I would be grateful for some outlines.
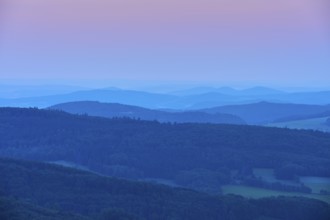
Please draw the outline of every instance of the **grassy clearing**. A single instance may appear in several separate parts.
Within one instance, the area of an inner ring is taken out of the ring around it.
[[[286,128],[297,129],[306,129],[317,130],[326,132],[330,132],[330,126],[328,126],[324,124],[328,118],[329,117],[324,117],[320,118],[315,118],[303,120],[290,121],[286,122],[272,123],[267,125],[267,126],[274,127]]]
[[[306,185],[306,186],[311,188],[313,193],[319,193],[321,189],[322,190],[330,191],[330,178],[322,177],[317,177],[308,176],[304,177],[300,177],[300,181]]]
[[[275,175],[274,174],[274,170],[272,169],[255,168],[254,170],[253,168],[253,172],[256,177],[261,177],[264,181],[272,183],[273,182],[279,182],[286,185],[297,185],[299,186],[301,182],[302,183],[308,187],[312,189],[312,193],[314,193],[318,194],[322,190],[330,191],[330,178],[322,177],[315,177],[311,176],[299,177],[299,179],[300,183],[295,182],[294,181],[280,180],[276,179]]]
[[[276,179],[275,175],[274,174],[274,170],[272,169],[256,168],[252,170],[254,171],[253,172],[256,177],[261,177],[264,181],[272,183],[274,182],[278,182],[287,185],[291,185],[298,186],[301,184],[293,181],[281,180]]]
[[[330,204],[330,196],[325,195],[311,194],[300,193],[290,192],[284,192],[272,190],[264,189],[253,187],[234,185],[224,185],[223,187],[222,185],[222,190],[223,194],[234,194],[243,196],[249,198],[256,198],[254,199],[260,198],[276,196],[295,196],[311,198],[320,200],[326,202]]]

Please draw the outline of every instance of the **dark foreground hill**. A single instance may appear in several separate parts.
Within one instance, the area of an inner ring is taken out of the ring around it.
[[[17,198],[7,197],[0,196],[0,219],[3,220],[88,220],[89,218],[83,216],[57,210],[42,207],[27,201],[23,201]]]
[[[81,102],[73,102],[60,104],[49,107],[49,109],[61,110],[67,112],[74,114],[87,114],[91,116],[97,116],[110,118],[117,117],[126,117],[145,120],[156,120],[160,122],[176,122],[180,123],[185,122],[208,123],[236,124],[246,124],[243,120],[237,116],[229,114],[221,114],[219,113],[211,114],[203,112],[192,111],[182,112],[168,112],[157,110],[153,110],[140,107],[120,104],[112,103],[104,103],[89,101],[85,101]]]
[[[294,179],[298,176],[330,176],[330,134],[318,132],[239,125],[193,124],[195,123],[177,124],[152,122],[128,119],[111,119],[74,115],[63,112],[46,110],[10,108],[0,108],[0,156],[15,158],[54,162],[63,161],[71,163],[102,174],[133,179],[158,178],[182,182],[197,175],[198,187],[209,187],[213,184],[217,189],[222,184],[241,181],[233,178],[230,174],[233,170],[239,171],[239,178],[250,177],[252,168],[267,168],[274,169],[278,178],[287,179]]]
[[[294,219],[305,220],[326,220],[330,215],[330,208],[328,204],[316,200],[294,197],[275,197],[256,200],[251,200],[236,196],[212,196],[194,191],[177,188],[170,188],[165,186],[115,179],[73,169],[49,164],[5,159],[0,159],[0,170],[1,174],[0,183],[0,216],[1,220],[22,219],[41,219],[45,220],[80,219],[151,220],[157,219],[162,220],[198,220],[202,219],[215,220],[260,220],[265,219],[290,220]]]

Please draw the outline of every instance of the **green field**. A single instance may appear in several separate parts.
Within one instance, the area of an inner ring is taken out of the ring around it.
[[[312,188],[312,194],[301,193],[297,192],[286,192],[274,190],[246,186],[236,185],[228,185],[222,186],[222,192],[225,194],[235,194],[243,196],[249,198],[260,198],[274,196],[300,196],[305,197],[312,198],[324,201],[330,204],[330,195],[323,195],[319,194],[321,190],[325,190],[330,191],[330,178],[320,177],[316,177],[308,176],[299,178],[299,182],[291,181],[277,180],[274,174],[274,170],[272,169],[257,168],[252,170],[256,177],[259,177],[263,180],[267,182],[279,182],[283,184],[290,185],[299,185],[302,183],[308,187]]]
[[[330,197],[329,195],[309,194],[302,193],[288,192],[284,192],[272,190],[258,188],[245,186],[235,185],[224,185],[223,187],[222,185],[222,190],[223,194],[234,194],[243,196],[249,198],[255,198],[255,199],[267,197],[278,196],[297,196],[310,198],[317,199],[323,201],[324,201],[330,204]]]
[[[317,130],[325,132],[330,132],[330,126],[325,125],[326,120],[330,117],[323,117],[321,118],[315,118],[303,120],[289,121],[285,122],[273,123],[268,124],[265,126],[274,127],[286,128],[295,129],[304,129]]]

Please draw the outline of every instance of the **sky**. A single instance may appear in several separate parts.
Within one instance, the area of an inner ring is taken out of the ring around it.
[[[87,84],[91,82],[116,82],[120,81],[141,82],[182,82],[232,84],[278,85],[291,86],[330,86],[330,1],[324,0],[152,0],[0,0],[0,80],[22,81],[65,82],[81,81]]]

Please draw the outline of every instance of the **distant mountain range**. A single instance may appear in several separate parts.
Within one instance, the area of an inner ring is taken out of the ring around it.
[[[91,90],[79,91],[71,93],[59,95],[43,96],[26,98],[10,99],[4,99],[0,100],[0,105],[3,106],[31,107],[46,107],[60,103],[66,102],[79,101],[92,101],[111,102],[142,106],[145,107],[159,107],[166,106],[165,104],[171,101],[176,98],[175,96],[160,94],[156,94],[145,92],[127,90],[109,89],[104,89],[100,90]]]
[[[172,92],[171,93],[171,94],[176,95],[184,95],[182,96],[191,95],[197,95],[207,93],[221,93],[226,95],[241,96],[253,96],[281,94],[283,94],[286,92],[265,87],[254,87],[247,89],[241,89],[243,90],[236,89],[229,87],[222,87],[218,88],[208,87],[195,87],[197,88],[193,88],[184,90],[180,90]]]
[[[112,103],[103,103],[91,101],[83,101],[81,102],[73,102],[60,104],[49,107],[49,109],[53,109],[60,110],[70,113],[77,114],[87,114],[91,116],[98,116],[110,118],[119,117],[126,117],[145,120],[156,120],[162,122],[187,122],[210,123],[235,124],[246,124],[240,117],[229,114],[218,113],[212,114],[207,113],[203,112],[192,111],[178,112],[169,112],[157,110],[153,110],[140,107],[120,104]]]
[[[0,99],[0,106],[15,107],[37,107],[42,108],[66,102],[85,101],[95,101],[111,103],[118,103],[137,106],[154,109],[168,109],[193,110],[228,105],[238,105],[254,103],[265,101],[267,102],[282,103],[304,104],[315,105],[325,105],[330,103],[330,91],[316,92],[309,92],[289,93],[263,87],[259,87],[243,90],[237,90],[230,88],[211,89],[202,87],[189,90],[180,91],[169,93],[153,93],[141,91],[129,90],[125,90],[114,88],[110,88],[94,90],[85,90],[56,95],[47,95],[48,93],[42,91],[37,95],[31,97],[11,98],[12,99],[4,98]]]
[[[86,90],[87,88],[79,86],[56,85],[32,85],[28,86],[18,85],[7,85],[1,84],[0,87],[0,98],[4,99],[21,98],[31,97],[52,95],[65,94],[73,92],[80,90]]]

